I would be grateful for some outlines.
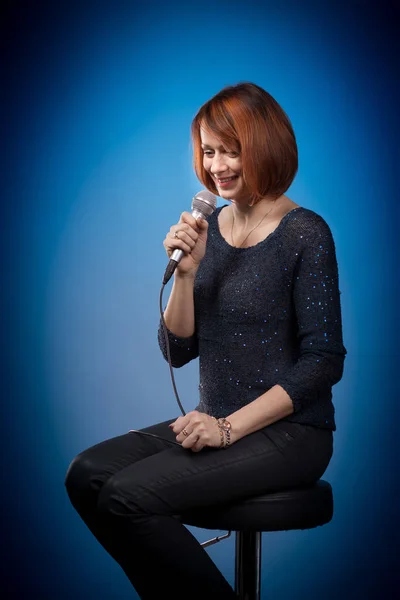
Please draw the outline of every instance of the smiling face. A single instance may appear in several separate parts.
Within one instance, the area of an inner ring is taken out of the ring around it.
[[[214,182],[220,197],[229,200],[248,203],[250,195],[246,189],[242,173],[242,163],[239,151],[234,148],[230,148],[206,129],[200,128],[201,145],[203,153],[203,164],[204,168],[209,174]]]

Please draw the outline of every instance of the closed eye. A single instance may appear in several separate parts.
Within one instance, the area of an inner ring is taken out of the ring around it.
[[[226,153],[229,157],[234,158],[238,157],[239,156],[239,152],[233,151],[229,151],[227,150],[223,152]],[[203,154],[208,156],[212,156],[214,153],[214,151],[210,150],[203,150]]]

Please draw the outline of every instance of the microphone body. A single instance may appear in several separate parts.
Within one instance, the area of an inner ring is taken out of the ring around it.
[[[207,190],[202,190],[195,195],[192,201],[192,216],[196,219],[200,217],[204,219],[212,214],[216,208],[216,196]],[[172,254],[163,277],[163,282],[164,286],[168,282],[183,256],[184,256],[184,252],[180,249],[175,249]]]

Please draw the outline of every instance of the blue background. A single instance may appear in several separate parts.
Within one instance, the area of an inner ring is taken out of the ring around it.
[[[373,7],[364,2],[328,3],[263,2],[155,3],[150,0],[140,5],[133,2],[10,4],[3,20],[5,59],[3,127],[2,236],[4,347],[2,527],[7,574],[1,587],[9,598],[36,596],[46,600],[136,597],[124,575],[86,529],[70,505],[64,489],[64,474],[72,458],[81,450],[108,437],[179,415],[169,380],[168,369],[157,348],[158,294],[166,260],[161,240],[201,186],[193,173],[189,131],[191,120],[201,104],[227,84],[248,80],[267,88],[289,114],[297,136],[300,159],[299,173],[288,194],[296,202],[321,214],[331,226],[337,246],[347,358],[344,377],[334,389],[337,425],[334,456],[325,476],[334,486],[335,514],[332,523],[313,531],[263,534],[263,586],[265,598],[383,598],[395,583],[398,523],[398,463],[394,436],[398,402],[394,376],[398,360],[396,320],[398,297],[398,195],[395,187],[399,93],[395,78],[396,50],[394,18],[384,1]],[[197,400],[198,361],[175,373],[185,410],[193,409]],[[233,583],[233,539],[208,550],[229,581]],[[211,532],[192,529],[202,542]]]

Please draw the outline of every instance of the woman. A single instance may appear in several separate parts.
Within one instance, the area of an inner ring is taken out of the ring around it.
[[[319,215],[294,203],[285,194],[297,171],[297,147],[291,124],[280,106],[267,92],[253,84],[245,83],[225,88],[202,107],[192,122],[195,170],[199,179],[207,188],[229,202],[205,220],[195,220],[191,214],[183,213],[178,223],[172,226],[163,243],[169,256],[177,247],[186,253],[177,268],[165,315],[173,365],[179,367],[200,356],[200,398],[195,410],[173,420],[143,429],[167,440],[130,433],[100,443],[77,456],[67,472],[66,486],[73,505],[101,544],[122,567],[141,598],[156,599],[179,593],[191,598],[235,598],[235,593],[201,546],[176,516],[189,509],[238,500],[248,496],[310,483],[320,478],[330,462],[335,426],[331,387],[341,379],[345,352],[342,340],[338,276],[334,243],[328,226]],[[165,341],[159,328],[160,346],[166,357]]]

